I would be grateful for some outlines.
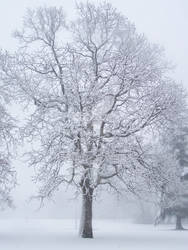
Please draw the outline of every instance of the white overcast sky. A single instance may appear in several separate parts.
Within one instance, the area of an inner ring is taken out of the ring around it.
[[[176,69],[174,76],[178,81],[182,82],[188,88],[187,78],[188,60],[188,0],[109,0],[114,6],[124,14],[133,22],[134,22],[139,32],[146,34],[150,41],[158,43],[165,47],[168,59],[176,65]],[[12,31],[21,25],[22,19],[23,16],[27,7],[34,7],[44,5],[58,6],[60,5],[64,7],[65,11],[70,18],[74,11],[75,1],[73,0],[0,0],[0,32],[1,30],[0,46],[6,48],[14,48],[14,40],[11,36]],[[95,0],[92,2],[100,2],[100,0]]]
[[[188,0],[109,0],[116,8],[128,17],[130,21],[134,22],[137,28],[138,32],[145,34],[151,42],[158,43],[165,47],[166,53],[168,59],[176,65],[176,69],[173,74],[176,80],[183,83],[188,90],[188,78],[187,74],[188,66]],[[15,48],[15,42],[11,35],[12,31],[21,26],[22,20],[27,7],[45,6],[63,6],[70,19],[74,12],[75,0],[0,0],[0,47],[11,50]],[[29,170],[23,165],[19,167],[19,180],[20,184],[17,189],[15,195],[15,202],[17,205],[17,209],[10,213],[5,212],[5,216],[13,215],[20,216],[30,216],[32,213],[32,208],[27,207],[25,201],[31,192],[29,190],[32,186],[30,179]],[[57,216],[66,211],[71,210],[71,213],[76,213],[76,208],[71,207],[71,205],[67,206],[66,199],[63,199],[63,195],[59,194],[58,196],[56,205],[48,205],[47,208],[39,213],[51,217],[55,210]],[[93,0],[93,2],[100,2],[100,0]],[[22,164],[18,162],[17,165]]]

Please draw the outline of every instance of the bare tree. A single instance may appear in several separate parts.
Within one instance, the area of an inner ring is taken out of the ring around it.
[[[159,46],[150,44],[144,36],[137,34],[134,26],[114,8],[110,4],[104,3],[97,6],[89,3],[77,5],[77,20],[66,24],[63,10],[54,7],[29,10],[24,20],[23,30],[15,32],[15,36],[20,42],[20,46],[16,53],[12,54],[5,53],[1,55],[6,59],[2,67],[2,80],[13,85],[16,96],[27,102],[31,108],[34,103],[33,112],[25,128],[25,135],[38,141],[35,147],[30,154],[30,162],[36,169],[35,181],[41,183],[39,194],[40,198],[50,197],[61,184],[72,184],[82,193],[83,206],[80,235],[87,238],[93,237],[92,224],[92,204],[93,198],[102,187],[113,189],[117,191],[122,184],[132,191],[133,173],[142,167],[140,146],[143,138],[149,130],[159,129],[173,119],[175,114],[179,112],[184,104],[184,99],[181,88],[168,77],[169,66],[163,59],[164,55],[162,50]]]
[[[12,147],[15,140],[15,131],[16,127],[15,125],[15,121],[10,114],[6,106],[9,101],[10,98],[9,89],[4,83],[0,82],[0,208],[3,209],[8,206],[8,207],[12,207],[13,203],[12,204],[11,192],[14,187],[15,187],[16,183],[16,172],[14,168],[13,169],[11,161],[12,155]]]

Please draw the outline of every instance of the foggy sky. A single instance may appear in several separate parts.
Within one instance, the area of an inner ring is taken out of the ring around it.
[[[138,31],[145,34],[151,42],[161,44],[165,49],[167,58],[175,64],[176,68],[173,73],[173,77],[179,82],[182,82],[184,86],[188,89],[187,73],[188,65],[188,9],[188,0],[109,0],[115,7],[128,17],[130,21],[134,22]],[[14,197],[17,208],[14,210],[2,212],[0,213],[0,217],[55,217],[63,217],[68,216],[79,217],[79,203],[69,201],[72,197],[65,193],[64,189],[60,190],[55,199],[56,203],[48,203],[46,207],[38,212],[35,211],[36,205],[27,204],[28,197],[36,190],[31,181],[32,170],[27,168],[26,163],[17,160],[15,164],[18,171],[18,179],[19,185],[14,192]],[[16,47],[15,41],[11,36],[13,31],[21,26],[23,16],[27,7],[48,6],[62,6],[70,19],[74,15],[75,7],[75,0],[5,0],[7,1],[0,0],[0,30],[1,34],[0,43],[0,47],[5,49],[12,50]],[[105,200],[104,205],[100,204],[96,206],[101,208],[97,215],[104,215],[105,207],[110,205],[109,201],[110,197],[109,195]],[[119,209],[116,200],[113,204],[112,208]],[[99,0],[92,2],[100,2]],[[111,209],[110,213],[115,209]]]

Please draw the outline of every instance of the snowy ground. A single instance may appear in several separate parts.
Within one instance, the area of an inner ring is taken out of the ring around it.
[[[118,250],[188,250],[188,231],[177,232],[173,230],[171,230],[172,226],[161,226],[156,228],[151,225],[139,225],[129,224],[123,221],[112,221],[108,220],[104,221],[94,221],[94,227],[95,239],[81,239],[77,237],[77,222],[69,220],[29,220],[0,220],[0,249],[3,250],[68,250]]]

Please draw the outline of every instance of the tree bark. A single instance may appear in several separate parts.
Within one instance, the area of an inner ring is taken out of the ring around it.
[[[92,220],[92,212],[93,194],[93,190],[92,188],[86,189],[85,187],[83,188],[82,189],[82,213],[80,225],[80,231],[79,233],[82,238],[93,238]]]
[[[182,225],[181,218],[180,216],[176,216],[176,230],[183,230],[184,229]]]

